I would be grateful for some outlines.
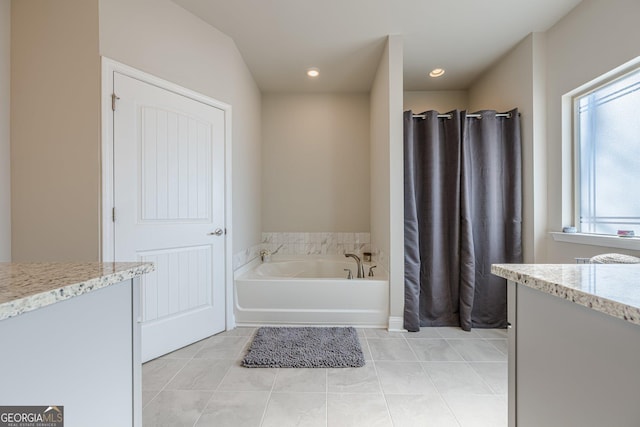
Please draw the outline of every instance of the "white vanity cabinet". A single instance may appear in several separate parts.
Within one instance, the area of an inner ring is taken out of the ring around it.
[[[94,263],[88,265],[86,277],[81,271],[81,264],[61,264],[59,270],[49,267],[39,284],[52,289],[42,289],[18,299],[5,298],[8,293],[19,291],[19,286],[8,284],[7,270],[11,268],[8,264],[0,265],[0,297],[5,297],[0,308],[0,406],[64,406],[64,427],[141,426],[141,375],[139,309],[139,275],[151,269],[149,264],[120,263],[103,268]],[[36,287],[37,277],[23,277],[26,286]],[[18,268],[28,276],[26,264]],[[68,268],[75,268],[76,273],[68,274]],[[69,280],[70,284],[59,286]],[[42,264],[34,269],[42,269]]]
[[[508,427],[514,427],[516,424],[515,410],[516,406],[516,397],[517,393],[516,386],[516,368],[517,328],[517,319],[516,315],[517,299],[517,284],[512,281],[507,281],[507,317],[508,327],[507,331],[508,345]]]
[[[602,265],[498,265],[494,273],[508,279],[509,363],[509,427],[600,427],[604,426],[631,427],[640,426],[640,405],[637,394],[640,377],[640,266]]]

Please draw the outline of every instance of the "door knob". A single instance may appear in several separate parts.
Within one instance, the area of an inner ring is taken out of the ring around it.
[[[211,235],[220,236],[224,234],[224,232],[221,228],[217,228],[215,231],[208,233],[207,234],[207,235]]]

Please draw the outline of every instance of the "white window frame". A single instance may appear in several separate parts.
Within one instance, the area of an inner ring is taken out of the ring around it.
[[[574,165],[573,169],[574,179],[574,223],[579,230],[581,227],[581,180],[583,176],[581,169],[581,157],[583,154],[580,149],[580,114],[579,100],[584,97],[597,91],[609,85],[640,71],[640,66],[636,65],[631,67],[626,67],[614,76],[598,82],[592,85],[587,89],[574,94],[571,99],[573,112],[572,123],[573,136],[572,140],[574,156]],[[611,236],[616,235],[591,232],[580,232],[584,234],[593,234]]]
[[[567,215],[563,214],[564,219],[572,219],[577,228],[580,223],[580,164],[578,144],[579,130],[577,104],[576,99],[600,88],[633,72],[640,69],[640,56],[573,90],[562,97],[563,109],[563,139],[569,139],[562,144],[568,146],[572,159],[570,163],[572,171],[564,171],[562,175],[566,177],[565,173],[571,175],[573,203],[571,207],[572,213],[566,212]],[[552,237],[555,241],[632,250],[640,250],[640,236],[633,238],[621,238],[614,235],[587,233],[573,233],[551,232]]]

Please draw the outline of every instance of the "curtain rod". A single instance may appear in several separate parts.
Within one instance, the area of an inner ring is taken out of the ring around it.
[[[509,113],[498,113],[497,112],[496,117],[500,117],[511,118],[513,114]],[[451,119],[453,115],[449,114],[439,114],[438,113],[437,118],[442,118]],[[468,114],[467,113],[466,118],[482,118],[481,114]],[[414,113],[413,118],[420,118],[424,119],[427,117],[424,115],[415,115]]]

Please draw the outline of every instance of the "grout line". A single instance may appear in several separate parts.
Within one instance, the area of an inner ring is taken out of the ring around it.
[[[267,402],[263,411],[263,412],[259,425],[262,426],[264,422],[268,408],[270,405],[274,390],[275,386],[280,370],[280,368],[275,368],[276,372],[271,389],[267,398]]]
[[[142,407],[143,412],[144,412],[144,408],[148,406],[160,393],[160,391],[156,391],[156,394]],[[149,391],[154,391],[156,390],[146,390]]]
[[[467,362],[466,358],[449,342],[449,339],[445,338],[444,339],[447,344],[454,352],[460,356],[461,360],[458,361]],[[464,341],[468,339],[461,338],[461,341],[462,339]]]
[[[459,418],[455,411],[453,410],[447,401],[444,397],[444,396],[439,393],[440,396],[446,406],[450,412],[453,416],[459,426],[462,426],[462,423]]]
[[[264,409],[258,426],[262,426],[264,422],[268,408],[270,405],[273,394],[280,370],[280,368],[275,368],[276,370],[274,379],[270,390],[269,391]],[[256,333],[258,329],[256,327],[254,331],[250,336],[251,339],[255,338]]]
[[[166,389],[167,385],[171,383],[174,378],[188,365],[191,360],[193,360],[194,356],[190,356],[192,357],[188,359],[184,358],[165,358],[162,360],[187,360],[182,366],[172,377],[167,380],[160,390],[157,391],[156,395],[145,404],[142,409],[142,416],[144,416],[144,408],[148,406],[152,401],[158,397],[160,393]],[[162,356],[157,359],[160,359],[164,356]],[[190,345],[197,344],[194,343]],[[145,362],[148,363],[150,362]]]
[[[455,352],[459,354],[463,359],[462,361],[468,365],[472,370],[481,380],[492,392],[491,396],[500,396],[499,394],[495,393],[495,391],[473,367],[470,363],[497,363],[494,361],[467,361],[454,347],[450,345],[448,341],[450,339],[444,338],[447,342]],[[451,407],[443,395],[439,393],[452,414],[458,423],[458,424],[462,426],[462,423],[456,413]],[[480,337],[483,341],[488,341],[483,337],[477,336],[479,337],[462,338],[450,338],[465,341],[477,340]]]
[[[413,352],[416,357],[416,361],[417,359],[421,370],[424,374],[426,378],[431,384],[436,392],[442,397],[440,392],[436,386],[433,380],[429,374],[425,369],[424,364],[423,362],[427,362],[428,361],[421,361],[417,354],[411,345],[407,342],[407,343]]]
[[[216,391],[212,391],[212,393],[210,397],[205,404],[200,412],[199,416],[198,417],[194,422],[193,427],[195,427],[196,426],[198,422],[204,414],[204,412],[213,399],[215,395]]]
[[[219,389],[221,385],[227,377],[231,371],[231,369],[239,363],[241,363],[242,362],[238,360],[238,355],[244,348],[244,344],[242,348],[236,355],[236,357],[232,359],[232,362],[227,371],[220,381],[216,387],[217,388],[213,391],[223,391]],[[246,337],[246,341],[253,337],[253,334]],[[228,359],[222,359],[225,360],[230,360]]]
[[[486,340],[491,346],[495,348],[502,354],[506,356],[508,356],[508,354],[494,344],[493,341],[499,341],[503,339],[495,338],[485,338],[485,342]]]
[[[325,368],[325,426],[328,427],[329,418],[328,403],[328,373],[330,368]],[[357,330],[356,333],[357,335]]]
[[[237,359],[233,359],[225,374],[212,392],[210,397],[205,404],[197,419],[196,419],[192,427],[195,427],[204,414],[205,410],[214,399],[217,390],[224,380],[230,371],[236,360]],[[195,356],[204,348],[209,346],[205,346],[199,350],[193,355],[191,360],[195,360]],[[217,359],[220,360],[227,360],[225,359]],[[229,336],[228,334],[224,336]],[[244,348],[244,345],[241,347]],[[245,342],[246,345],[246,339]]]
[[[158,397],[161,392],[166,390],[166,388],[187,365],[192,361],[196,359],[195,356],[201,352],[205,348],[210,347],[202,343],[212,337],[208,337],[184,347],[196,346],[200,347],[188,358],[184,357],[174,358],[162,356],[157,359],[172,360],[186,360],[182,367],[170,378],[165,383],[147,403],[142,407],[143,417],[144,415],[144,410],[152,401]],[[232,360],[232,362],[225,374],[214,390],[206,390],[212,392],[212,394],[205,405],[194,423],[194,427],[205,412],[204,411],[213,398],[220,386],[229,373],[232,367],[237,362],[237,358]],[[244,336],[221,335],[225,332],[213,336],[219,335],[227,337],[238,337],[245,338],[245,342],[254,335]],[[228,359],[215,359],[218,360],[230,360]],[[244,344],[240,351],[241,352],[244,348]],[[146,390],[150,392],[155,390]],[[206,391],[204,390],[198,390],[201,391]]]
[[[483,338],[472,329],[472,330],[468,332],[464,331],[466,333],[470,336],[465,336],[461,335],[457,336],[444,336],[441,331],[448,329],[454,329],[462,331],[463,330],[458,326],[436,326],[436,331],[441,338],[446,339],[461,339],[465,340],[472,339],[479,339]]]
[[[169,379],[168,379],[160,390],[158,394],[166,389],[167,385],[171,383],[174,378],[181,372],[192,359],[187,359],[187,360],[181,368]],[[172,359],[175,360],[185,360],[183,359]]]
[[[425,368],[423,363],[421,361],[420,365],[422,370],[433,385],[438,395],[445,405],[459,426],[462,426],[462,424],[455,412],[451,407],[447,401],[444,396],[437,387],[433,381],[430,375]],[[462,362],[463,363],[467,363],[462,356],[448,341],[440,332],[441,331],[437,329],[436,331],[453,351],[460,356],[462,360],[456,361],[458,363]]]
[[[367,346],[371,355],[371,361],[373,365],[377,380],[385,403],[386,411],[387,409],[387,414],[392,425],[394,424],[389,407],[386,394],[382,385],[377,367],[377,366],[373,358],[373,354],[369,345],[368,338],[366,336]]]
[[[507,354],[504,353],[490,342],[488,339],[483,338],[477,339],[479,338],[471,338],[467,339],[463,338],[450,338],[452,339],[447,339],[447,341],[451,340],[456,341],[474,342],[481,341],[487,344],[501,356],[507,358]],[[466,361],[471,362],[505,362],[506,359],[497,359],[493,358],[488,360],[468,360],[459,352],[454,348],[456,347],[451,346]]]
[[[483,376],[470,364],[472,363],[483,364],[487,364],[508,363],[506,362],[500,362],[486,361],[483,361],[479,362],[470,362],[469,365],[474,372],[478,375],[486,386],[492,391],[492,395],[498,396],[506,393],[498,393],[498,392],[491,384],[487,382]]]
[[[404,340],[406,344],[414,355],[415,359],[418,363],[421,363],[421,361],[413,347],[411,345],[407,338],[403,336]]]

